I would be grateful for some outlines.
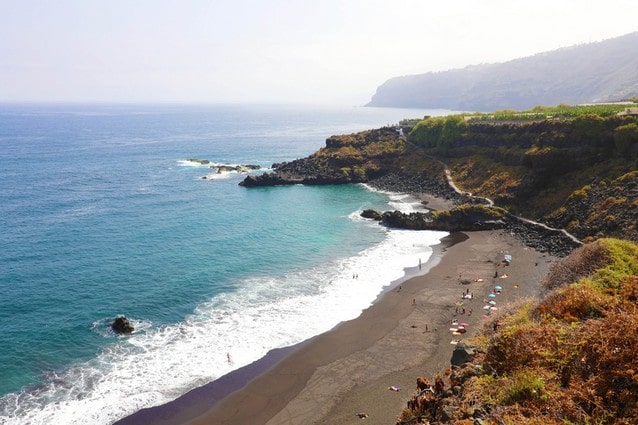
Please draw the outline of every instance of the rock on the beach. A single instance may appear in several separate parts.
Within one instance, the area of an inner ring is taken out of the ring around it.
[[[471,362],[474,356],[474,351],[475,347],[466,344],[462,342],[457,344],[453,352],[451,360],[451,364],[454,366],[461,366],[466,363]]]
[[[134,328],[130,322],[125,316],[120,316],[115,319],[111,325],[112,330],[119,334],[129,334],[133,332]]]

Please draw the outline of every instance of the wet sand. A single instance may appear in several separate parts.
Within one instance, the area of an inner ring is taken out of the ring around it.
[[[143,410],[118,423],[122,425],[157,424],[203,425],[207,424],[260,425],[342,424],[361,423],[357,413],[367,413],[366,424],[393,424],[414,389],[417,375],[429,377],[448,368],[454,346],[451,341],[470,337],[486,319],[482,317],[484,301],[497,284],[503,287],[502,293],[496,296],[497,308],[507,302],[538,293],[540,279],[554,258],[524,246],[512,236],[499,230],[453,234],[437,249],[424,267],[431,268],[427,274],[415,277],[385,293],[356,319],[341,324],[333,330],[294,347],[273,352],[260,361],[189,393],[173,402],[159,407]],[[461,336],[453,336],[449,329],[453,318],[469,324],[467,333]],[[462,307],[457,304],[466,291],[473,295],[472,300],[464,299]],[[508,267],[502,263],[505,252],[514,258]],[[499,275],[507,274],[508,278],[494,277],[495,272]],[[399,391],[389,390],[393,386],[401,387]]]

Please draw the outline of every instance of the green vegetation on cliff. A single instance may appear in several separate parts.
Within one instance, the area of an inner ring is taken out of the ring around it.
[[[311,156],[315,162],[333,171],[337,170],[345,175],[360,181],[366,181],[377,176],[380,170],[390,165],[396,158],[405,153],[406,149],[405,139],[399,137],[395,129],[389,128],[375,129],[347,135],[333,136],[326,140],[326,146],[320,149]]]
[[[408,140],[422,149],[423,154],[438,158],[450,167],[453,180],[462,190],[492,199],[498,205],[516,214],[568,229],[581,239],[591,240],[606,236],[620,236],[638,241],[638,223],[636,180],[631,173],[638,169],[638,119],[630,114],[618,115],[628,105],[596,105],[578,106],[560,105],[556,107],[538,107],[526,112],[506,111],[489,114],[456,115],[423,119],[409,133]],[[593,189],[584,196],[586,186]]]

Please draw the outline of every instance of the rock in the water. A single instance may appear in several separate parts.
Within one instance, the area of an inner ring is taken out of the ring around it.
[[[115,319],[111,325],[112,330],[119,334],[128,334],[133,332],[134,328],[130,322],[126,317],[120,316]]]
[[[366,209],[361,213],[361,217],[370,219],[377,220],[377,221],[381,219],[381,213],[375,210],[371,209]]]

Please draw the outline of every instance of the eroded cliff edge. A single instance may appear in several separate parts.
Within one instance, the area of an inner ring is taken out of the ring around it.
[[[454,200],[457,205],[482,203],[488,197],[513,216],[521,216],[567,230],[582,240],[589,241],[604,237],[617,237],[638,241],[638,134],[620,143],[617,136],[619,129],[636,126],[637,117],[612,115],[604,117],[593,115],[581,115],[576,117],[496,121],[469,119],[465,116],[438,117],[421,121],[413,128],[386,127],[347,135],[332,136],[326,140],[326,145],[308,157],[274,165],[274,172],[248,176],[240,185],[248,187],[299,184],[333,184],[366,183],[381,189],[418,194],[425,193]],[[446,163],[452,179],[461,192],[456,191],[449,185],[445,175]],[[522,226],[520,221],[504,220],[507,226]],[[413,220],[405,216],[402,221],[413,227]],[[473,230],[475,222],[470,222],[465,230]]]

